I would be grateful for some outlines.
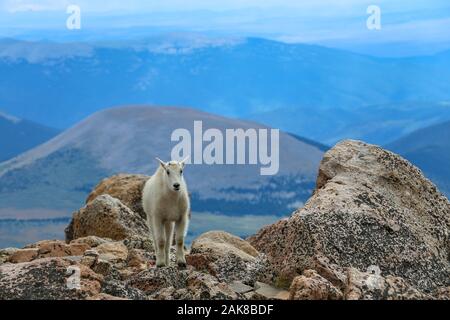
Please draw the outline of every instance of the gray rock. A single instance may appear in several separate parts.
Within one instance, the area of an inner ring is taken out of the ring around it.
[[[139,273],[131,277],[127,282],[129,286],[140,290],[152,299],[191,299],[195,300],[214,299],[238,299],[240,296],[231,289],[228,285],[209,274],[203,273],[196,271],[191,268],[185,269],[180,269],[176,267],[167,267],[163,268],[153,268]]]
[[[274,299],[287,299],[289,296],[289,292],[285,290],[277,288],[271,285],[264,283],[260,282],[256,282],[255,285],[255,293],[264,298],[269,300]]]
[[[130,286],[126,283],[116,280],[112,278],[106,278],[102,285],[102,293],[104,293],[117,297],[125,298],[131,300],[147,300],[147,296],[140,290],[136,288]]]
[[[252,287],[247,285],[240,281],[234,281],[229,284],[229,285],[231,289],[237,293],[243,294],[248,292],[253,291],[253,289]]]
[[[210,231],[200,236],[193,241],[190,254],[187,259],[188,263],[200,270],[206,270],[215,276],[221,281],[229,283],[235,280],[240,281],[248,285],[253,285],[255,281],[259,280],[265,277],[267,261],[264,255],[259,254],[257,250],[246,241],[238,237],[222,231]]]
[[[63,258],[45,258],[29,262],[14,264],[6,264],[0,265],[0,300],[60,300],[85,299],[99,293],[102,278],[89,269]],[[68,271],[70,267],[76,267],[80,270],[79,279],[80,288],[78,290],[68,287],[68,279],[71,275]]]
[[[248,240],[257,249],[267,255],[271,265],[271,276],[273,281],[288,284],[296,276],[307,269],[314,269],[318,257],[325,257],[341,268],[354,267],[360,270],[365,270],[372,265],[379,266],[383,274],[402,278],[421,291],[428,292],[449,284],[450,228],[450,203],[429,180],[422,175],[421,171],[399,156],[375,146],[356,141],[343,141],[326,153],[321,163],[315,192],[303,208],[295,211],[291,217],[264,228]],[[335,278],[339,283],[343,280]]]
[[[371,272],[370,267],[367,272],[361,272],[353,268],[349,268],[347,272],[348,284],[345,293],[345,299],[350,300],[379,300],[383,299],[392,300],[418,300],[431,299],[431,296],[423,293],[408,284],[403,278],[391,276],[383,277],[379,272]]]
[[[90,236],[95,236],[103,238],[109,238],[113,240],[121,240],[135,236],[149,237],[149,229],[144,219],[138,214],[134,212],[126,206],[119,200],[107,195],[102,195],[89,202],[86,206],[75,213],[69,225],[66,229],[66,241],[71,241],[74,239]]]

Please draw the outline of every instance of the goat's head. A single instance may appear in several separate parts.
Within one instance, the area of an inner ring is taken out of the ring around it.
[[[187,158],[182,161],[175,161],[165,162],[157,158],[156,158],[160,164],[163,174],[162,174],[164,182],[168,189],[174,192],[179,192],[183,188],[184,184],[184,180],[183,173],[185,166],[185,164],[188,158]]]

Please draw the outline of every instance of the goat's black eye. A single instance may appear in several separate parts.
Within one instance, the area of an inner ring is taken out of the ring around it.
[[[180,170],[180,174],[183,174],[183,170]]]
[[[166,171],[168,175],[170,175],[170,171],[166,170],[168,171]]]

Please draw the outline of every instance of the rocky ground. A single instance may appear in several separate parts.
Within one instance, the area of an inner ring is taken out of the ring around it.
[[[89,196],[85,207],[74,213],[72,221],[66,229],[66,241],[46,240],[20,248],[0,249],[0,299],[92,299],[96,300],[125,299],[281,299],[285,300],[312,299],[450,299],[450,203],[420,171],[402,158],[378,147],[355,141],[344,141],[326,153],[321,163],[315,192],[303,208],[296,211],[288,218],[266,227],[246,240],[221,231],[208,232],[197,238],[187,252],[187,269],[176,268],[172,251],[173,267],[155,268],[155,256],[140,198],[142,186],[148,177],[137,175],[120,175],[103,180]]]

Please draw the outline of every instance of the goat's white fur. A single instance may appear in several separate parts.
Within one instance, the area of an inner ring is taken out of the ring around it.
[[[146,183],[143,190],[142,202],[144,210],[147,216],[147,222],[152,231],[156,256],[156,263],[157,267],[169,266],[169,255],[173,237],[174,226],[175,228],[177,250],[176,255],[177,265],[182,266],[186,265],[184,249],[184,241],[188,228],[190,208],[190,202],[187,187],[183,175],[186,159],[180,162],[172,161],[166,163],[157,158],[160,164],[155,173]],[[174,187],[179,183],[179,191]]]

